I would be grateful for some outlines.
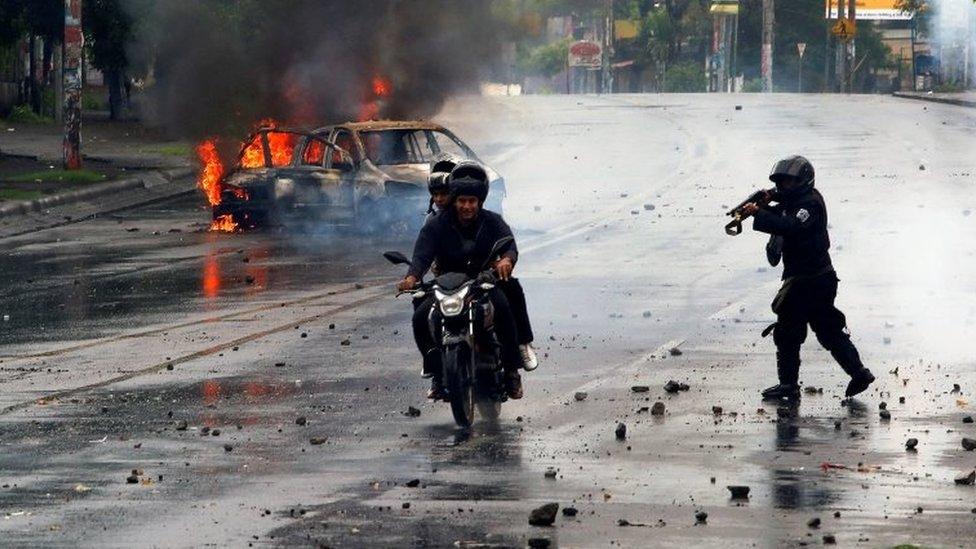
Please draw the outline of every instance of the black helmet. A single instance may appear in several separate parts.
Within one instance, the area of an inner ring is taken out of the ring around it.
[[[778,185],[788,178],[792,178],[796,180],[799,188],[813,187],[815,180],[815,173],[814,168],[810,162],[803,156],[795,155],[780,160],[774,164],[769,177],[770,180]]]
[[[442,154],[431,162],[430,172],[428,180],[428,189],[431,195],[437,192],[449,192],[450,188],[448,179],[451,172],[461,159],[449,154]]]
[[[441,192],[450,192],[449,177],[450,173],[440,172],[432,172],[428,179],[428,190],[431,195]]]
[[[442,172],[446,174],[450,174],[456,166],[464,160],[463,158],[453,154],[447,153],[441,153],[431,162],[430,171],[431,174]]]
[[[453,199],[459,196],[473,196],[477,197],[480,203],[484,203],[487,197],[489,185],[488,176],[485,170],[479,163],[472,161],[462,161],[452,171],[449,178],[450,187]]]

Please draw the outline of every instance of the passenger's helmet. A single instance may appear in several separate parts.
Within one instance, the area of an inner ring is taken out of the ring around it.
[[[487,197],[489,186],[488,176],[486,170],[478,163],[474,161],[461,161],[452,171],[449,178],[452,197],[456,198],[459,196],[473,196],[477,197],[480,203],[484,203]]]
[[[795,155],[780,160],[774,164],[770,174],[769,179],[778,186],[789,178],[796,179],[798,189],[812,187],[815,182],[815,173],[814,168],[810,162],[803,156]]]
[[[431,163],[429,179],[428,180],[428,190],[432,195],[436,192],[450,192],[449,177],[451,172],[461,160],[453,155],[447,154],[442,154]]]

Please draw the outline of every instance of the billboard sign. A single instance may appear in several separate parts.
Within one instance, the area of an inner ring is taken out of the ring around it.
[[[570,67],[581,67],[598,68],[602,66],[602,48],[599,43],[591,41],[584,40],[572,43],[569,48],[569,58],[568,62]]]
[[[856,0],[856,18],[859,20],[910,20],[912,17],[910,13],[902,12],[897,6],[899,0]],[[827,19],[836,19],[840,16],[846,17],[846,13],[842,14],[838,14],[838,0],[825,0],[825,13]]]

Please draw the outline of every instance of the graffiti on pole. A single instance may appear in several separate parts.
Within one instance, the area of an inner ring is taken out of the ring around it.
[[[63,114],[64,126],[63,159],[64,169],[77,169],[81,167],[81,126],[82,80],[82,50],[84,43],[81,22],[81,0],[64,0],[65,8],[63,71],[63,91],[64,95]]]

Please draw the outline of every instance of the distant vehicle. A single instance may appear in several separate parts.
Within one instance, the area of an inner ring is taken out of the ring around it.
[[[479,161],[477,156],[465,143],[444,127],[424,121],[368,121],[329,126],[311,131],[269,127],[260,129],[250,136],[241,150],[236,167],[221,180],[219,203],[212,207],[214,220],[230,215],[238,225],[246,227],[285,222],[289,219],[308,219],[351,225],[368,232],[380,232],[399,227],[419,227],[428,208],[427,180],[431,160],[444,153]],[[493,169],[485,166],[491,179],[487,208],[500,212],[505,192],[505,182]]]

